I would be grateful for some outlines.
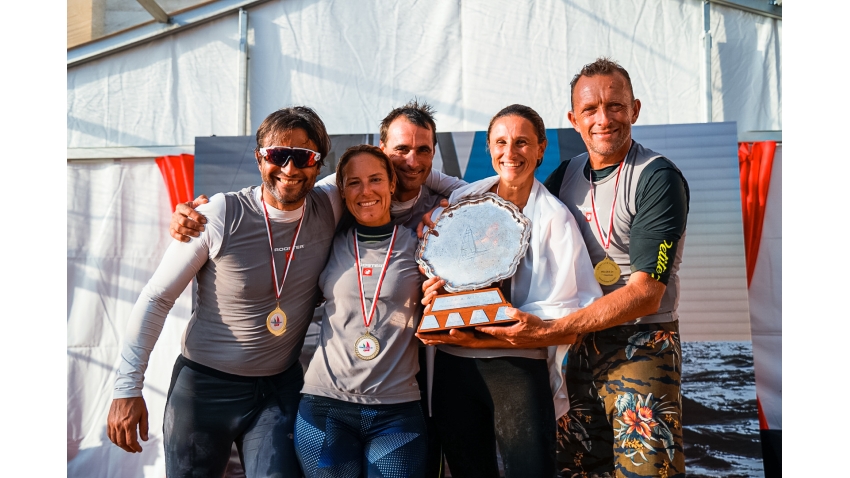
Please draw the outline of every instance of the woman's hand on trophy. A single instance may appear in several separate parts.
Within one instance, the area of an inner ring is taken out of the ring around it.
[[[425,312],[430,311],[430,305],[435,297],[438,295],[447,293],[443,287],[445,285],[446,281],[437,276],[435,276],[424,281],[422,285],[423,297],[421,303],[427,307]],[[424,275],[424,271],[420,265],[420,270]]]

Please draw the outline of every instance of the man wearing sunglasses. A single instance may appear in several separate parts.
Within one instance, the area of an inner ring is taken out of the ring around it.
[[[268,116],[258,128],[255,155],[263,184],[227,194],[217,194],[197,209],[207,217],[206,231],[195,240],[172,243],[136,303],[128,322],[107,425],[108,438],[127,452],[141,452],[137,432],[145,442],[148,438],[147,411],[142,392],[145,368],[169,310],[193,277],[197,282],[196,305],[184,336],[167,395],[163,431],[167,476],[223,476],[235,442],[247,476],[301,476],[293,445],[293,429],[304,378],[298,357],[319,296],[318,277],[326,262],[341,209],[338,194],[331,195],[327,188],[312,187],[331,145],[324,124],[312,109],[300,106],[279,110]]]

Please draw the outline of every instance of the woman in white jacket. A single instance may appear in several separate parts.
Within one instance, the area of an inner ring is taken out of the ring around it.
[[[432,405],[445,455],[454,476],[498,476],[495,445],[497,441],[507,476],[555,476],[556,419],[567,412],[569,405],[560,365],[568,346],[518,349],[505,348],[504,342],[470,331],[453,330],[449,333],[425,333],[418,336],[427,345],[439,345],[435,360]],[[492,117],[487,134],[487,144],[497,176],[478,181],[454,191],[448,201],[454,205],[460,198],[491,192],[516,205],[532,223],[530,244],[515,273],[511,278],[496,284],[514,307],[545,319],[559,318],[587,305],[602,295],[577,224],[570,211],[533,176],[541,163],[547,143],[543,121],[533,109],[522,105],[510,105]],[[426,281],[423,304],[428,304],[444,283],[437,276]]]

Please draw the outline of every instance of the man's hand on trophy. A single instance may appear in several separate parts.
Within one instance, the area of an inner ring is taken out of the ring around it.
[[[513,348],[531,348],[576,343],[577,335],[567,332],[559,332],[569,323],[566,317],[554,320],[543,320],[535,315],[527,313],[512,307],[506,310],[506,315],[519,321],[506,325],[490,325],[474,327],[479,334],[485,334],[498,340],[507,342]]]
[[[418,238],[421,239],[424,237],[425,229],[432,229],[435,227],[435,223],[431,219],[433,212],[439,208],[445,208],[449,206],[449,203],[447,199],[442,199],[439,206],[432,209],[423,215],[422,222],[419,223],[416,230]],[[436,230],[431,232],[436,236],[439,236],[439,234]]]

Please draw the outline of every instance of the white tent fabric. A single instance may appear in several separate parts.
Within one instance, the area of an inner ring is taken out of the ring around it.
[[[781,47],[782,21],[718,5],[712,5],[711,26],[713,41],[712,51],[713,121],[738,121],[738,133],[748,131],[782,130]]]
[[[415,2],[281,0],[265,3],[249,10],[249,129],[254,130],[268,113],[285,105],[306,104],[316,108],[332,134],[374,133],[386,112],[416,96],[435,106],[440,131],[471,131],[485,129],[491,115],[507,104],[522,103],[536,108],[550,128],[568,127],[569,79],[585,64],[604,54],[616,59],[631,73],[636,94],[643,102],[640,124],[677,124],[703,121],[702,1],[690,0],[621,0],[613,3],[588,0],[521,2]],[[195,136],[237,135],[238,22],[236,14],[75,67],[68,69],[68,147],[147,146],[191,145]],[[711,7],[713,108],[713,121],[737,121],[740,131],[781,129],[781,64],[781,21],[715,5]]]
[[[68,476],[91,477],[119,476],[123,477],[164,476],[164,460],[162,454],[162,417],[171,368],[180,350],[180,340],[191,311],[190,287],[177,300],[151,358],[144,390],[150,420],[149,441],[142,443],[142,454],[130,454],[109,443],[105,427],[126,321],[139,293],[158,265],[170,239],[167,232],[171,206],[163,179],[154,161],[150,159],[145,161],[133,161],[101,163],[70,163],[67,170],[68,260],[67,266],[68,302],[67,332],[68,336],[67,431]]]
[[[237,74],[235,65],[238,42],[234,17],[211,22],[197,28],[103,58],[68,70],[67,79],[68,91],[67,114],[69,147],[163,146],[193,144],[195,136],[233,134],[236,128],[236,108]]]

